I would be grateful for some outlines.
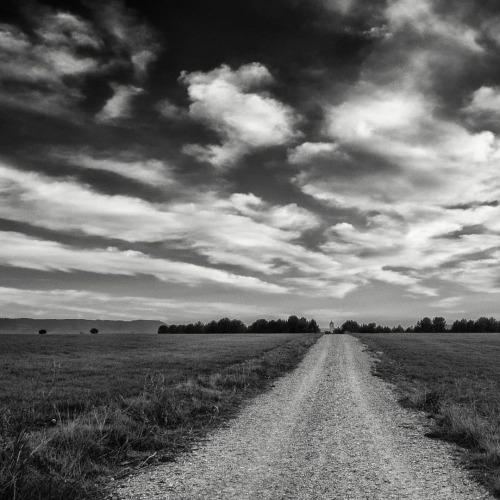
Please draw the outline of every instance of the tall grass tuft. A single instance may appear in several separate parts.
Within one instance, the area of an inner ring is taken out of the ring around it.
[[[106,476],[120,476],[149,463],[170,460],[178,453],[189,448],[195,439],[234,414],[241,401],[266,387],[271,380],[297,364],[310,346],[318,339],[319,335],[311,335],[290,341],[255,358],[221,368],[193,374],[173,381],[160,371],[146,373],[142,388],[137,394],[124,397],[119,394],[97,404],[87,401],[68,400],[66,408],[60,399],[52,400],[52,390],[45,391],[42,398],[34,397],[26,404],[2,409],[0,424],[0,500],[75,500],[101,498]]]
[[[498,353],[500,349],[500,337],[496,334],[414,334],[410,335],[373,335],[360,337],[369,348],[377,353],[378,361],[374,366],[376,374],[394,383],[403,395],[401,401],[402,405],[426,412],[436,424],[428,436],[458,443],[463,449],[462,457],[464,462],[478,478],[496,494],[500,496],[500,401],[498,397],[500,386],[500,369],[498,363]]]

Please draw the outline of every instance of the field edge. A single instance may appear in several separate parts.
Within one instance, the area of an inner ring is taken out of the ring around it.
[[[86,412],[72,419],[55,423],[53,427],[38,429],[31,419],[36,413],[36,408],[30,408],[21,415],[5,413],[0,421],[0,500],[60,500],[71,498],[75,500],[108,498],[119,479],[153,465],[173,460],[181,454],[187,452],[210,432],[225,424],[237,414],[243,403],[270,388],[276,379],[296,367],[322,334],[299,334],[279,346],[263,351],[260,355],[217,369],[197,373],[172,382],[166,382],[161,373],[151,374],[140,394],[125,398],[119,396],[101,406],[88,408]]]
[[[398,403],[405,408],[423,413],[429,420],[431,430],[425,435],[431,439],[437,439],[457,445],[459,461],[471,474],[473,478],[488,489],[496,498],[500,498],[500,430],[496,415],[490,421],[476,411],[473,403],[467,404],[459,403],[439,385],[429,384],[406,372],[404,366],[388,354],[367,334],[353,334],[371,355],[372,361],[372,374],[383,379],[392,386],[398,397]]]

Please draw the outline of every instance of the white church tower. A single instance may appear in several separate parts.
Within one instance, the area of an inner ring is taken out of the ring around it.
[[[331,320],[329,324],[329,329],[330,333],[333,333],[334,329],[334,324],[332,320]]]

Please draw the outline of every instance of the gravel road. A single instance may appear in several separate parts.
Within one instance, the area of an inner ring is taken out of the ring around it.
[[[386,383],[370,374],[371,361],[359,340],[347,335],[329,335],[322,337],[310,350],[298,368],[277,381],[274,388],[250,402],[229,425],[213,433],[208,440],[192,453],[184,455],[175,463],[157,467],[119,483],[111,498],[123,500],[234,500],[297,499],[326,500],[369,499],[456,500],[492,498],[457,466],[452,446],[424,437],[427,421],[423,416],[400,407],[392,390]]]

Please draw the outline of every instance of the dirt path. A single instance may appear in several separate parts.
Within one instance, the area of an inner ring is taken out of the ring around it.
[[[392,392],[386,383],[370,374],[370,360],[359,341],[351,336],[328,335],[323,337],[311,350],[298,368],[278,381],[274,389],[254,399],[229,426],[214,433],[208,442],[176,463],[154,468],[119,485],[113,497],[123,500],[142,499],[182,500],[309,499],[314,500],[381,499],[441,500],[486,499],[492,497],[468,479],[466,474],[457,467],[451,456],[453,448],[423,436],[425,421],[422,417],[399,407]]]

